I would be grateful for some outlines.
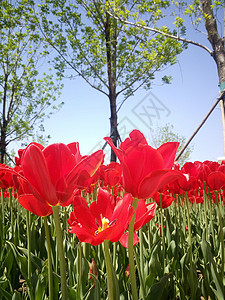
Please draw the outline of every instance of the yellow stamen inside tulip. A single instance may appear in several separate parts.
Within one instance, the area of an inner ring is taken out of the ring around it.
[[[102,220],[102,227],[99,227],[98,230],[101,231],[102,231],[109,227],[108,223],[109,225],[109,220],[107,218],[103,217]]]
[[[96,222],[98,226],[98,228],[96,232],[95,231],[95,235],[96,235],[104,230],[108,228],[117,221],[115,220],[111,222],[108,221],[110,220],[106,218],[101,216],[101,218],[102,226],[99,226],[97,222]]]
[[[96,235],[109,227],[109,220],[101,215],[101,218],[102,226],[99,226],[97,231],[95,232],[95,236]]]

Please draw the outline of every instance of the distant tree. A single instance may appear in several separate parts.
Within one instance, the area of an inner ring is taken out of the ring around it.
[[[169,6],[160,7],[165,1],[159,0],[161,1],[152,1],[154,4],[158,14],[161,16],[161,20],[165,20],[166,25],[161,28],[155,25],[151,26],[148,21],[148,10],[144,16],[144,18],[140,15],[130,22],[130,18],[133,14],[132,10],[127,9],[125,13],[121,13],[121,10],[110,9],[110,15],[113,16],[117,20],[121,21],[128,26],[132,26],[134,28],[144,29],[156,34],[161,34],[162,37],[165,37],[182,42],[186,45],[191,44],[196,46],[208,52],[211,58],[215,60],[218,74],[218,81],[221,94],[225,89],[225,29],[224,21],[225,1],[209,0],[195,0],[187,1],[183,0],[175,1],[167,1]],[[205,35],[205,42],[195,41],[185,35],[187,26],[189,29],[192,25],[194,29],[201,33],[203,38]],[[221,101],[220,100],[221,108],[223,129],[224,151],[225,154],[225,95]],[[139,5],[146,1],[140,1]],[[207,45],[209,40],[210,46]]]
[[[38,31],[37,21],[33,16],[33,11],[28,7],[31,1],[21,0],[11,0],[9,1],[1,1],[0,10],[0,112],[0,163],[6,162],[7,151],[8,145],[14,141],[24,142],[35,139],[44,138],[43,133],[44,129],[43,122],[44,118],[48,117],[54,110],[58,109],[61,105],[53,105],[62,86],[59,81],[55,83],[53,75],[47,69],[46,53],[43,47],[43,38]],[[46,73],[40,73],[41,63]]]
[[[179,134],[174,132],[174,126],[171,124],[167,124],[163,126],[156,128],[156,129],[152,134],[151,138],[152,144],[153,147],[157,148],[164,143],[169,142],[179,142],[180,144],[179,148],[178,149],[178,154],[184,145],[185,145],[186,141],[185,137]],[[178,163],[182,166],[186,162],[190,160],[190,156],[193,150],[193,146],[191,145],[186,148],[186,149],[183,154],[179,159]]]
[[[153,34],[145,30],[137,28],[129,28],[120,21],[112,17],[108,12],[109,8],[119,9],[125,13],[127,8],[133,11],[132,21],[135,16],[144,15],[147,10],[148,18],[147,24],[156,24],[154,23],[162,18],[157,12],[162,8],[168,6],[168,1],[143,1],[141,6],[138,1],[123,0],[111,1],[107,0],[103,1],[99,0],[89,1],[45,0],[40,4],[41,28],[47,42],[55,49],[58,54],[55,60],[55,67],[60,74],[66,71],[72,70],[77,75],[81,77],[92,87],[107,97],[109,101],[110,109],[110,129],[112,140],[116,146],[119,136],[117,128],[118,118],[117,114],[118,112],[117,100],[118,96],[123,97],[122,102],[135,93],[141,87],[149,89],[154,78],[156,72],[176,62],[176,55],[182,51],[183,47],[179,42],[157,34]],[[163,81],[168,83],[171,77],[163,76]],[[117,159],[113,151],[111,157],[112,162]]]

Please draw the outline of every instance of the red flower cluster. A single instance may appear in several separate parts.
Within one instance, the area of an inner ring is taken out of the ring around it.
[[[161,196],[162,207],[165,208],[169,206],[175,200],[174,195],[184,195],[185,192],[187,192],[190,202],[202,203],[204,202],[203,191],[204,187],[206,193],[210,190],[210,197],[212,201],[215,201],[215,196],[214,192],[217,191],[223,200],[223,191],[225,187],[225,161],[220,164],[218,162],[208,161],[203,162],[195,161],[194,163],[190,162],[186,163],[179,171],[182,176],[172,183],[166,186],[159,192],[153,195],[153,198],[160,207],[160,198]]]
[[[35,214],[41,216],[45,216],[52,213],[52,206],[60,205],[65,206],[71,203],[74,190],[77,188],[83,189],[87,187],[90,179],[99,167],[103,160],[103,153],[101,150],[96,152],[89,156],[82,158],[79,152],[78,144],[74,143],[67,145],[59,143],[60,144],[53,144],[45,148],[39,144],[32,143],[25,149],[19,152],[20,158],[15,161],[20,164],[18,169],[11,169],[4,166],[0,166],[0,171],[7,173],[7,172],[17,177],[20,184],[19,187],[19,203],[25,208]]]
[[[68,221],[71,233],[75,233],[81,241],[97,245],[106,240],[114,242],[120,240],[123,245],[127,247],[127,229],[134,212],[132,205],[133,197],[139,198],[135,219],[134,229],[136,233],[141,227],[152,219],[155,214],[156,208],[156,203],[146,203],[146,199],[166,188],[175,181],[181,182],[184,176],[181,171],[172,169],[178,143],[166,143],[157,149],[153,149],[140,131],[134,130],[126,140],[122,143],[119,149],[114,146],[110,138],[104,138],[115,152],[121,163],[113,162],[107,165],[103,165],[104,155],[102,149],[88,156],[81,156],[79,149],[79,143],[74,143],[67,145],[61,143],[49,145],[45,148],[37,143],[32,143],[26,148],[18,151],[19,156],[16,160],[17,168],[10,168],[4,165],[0,165],[0,178],[4,187],[8,187],[13,184],[18,190],[19,203],[26,209],[40,216],[45,216],[52,213],[52,206],[65,206],[73,204],[73,210]],[[81,195],[80,190],[88,193],[93,189],[93,185],[98,187],[97,199],[89,204]],[[135,232],[134,243],[138,243],[138,238]],[[106,190],[113,189],[113,195]],[[164,195],[163,199],[168,197]]]
[[[70,232],[75,233],[78,238],[81,242],[89,243],[93,245],[97,245],[101,243],[105,240],[109,240],[113,242],[118,241],[128,226],[134,212],[132,205],[133,200],[131,194],[127,194],[122,198],[118,198],[116,204],[113,197],[108,191],[99,188],[97,200],[91,203],[89,208],[86,201],[86,200],[80,196],[75,196],[73,204],[73,211],[70,216],[70,220],[68,220],[70,227]]]
[[[130,133],[130,137],[121,143],[120,149],[116,148],[113,143],[111,138],[105,138],[105,139],[114,151],[120,161],[122,169],[123,179],[123,185],[126,192],[130,192],[133,196],[139,199],[145,199],[151,196],[166,185],[180,177],[180,172],[171,169],[174,163],[175,156],[179,143],[172,142],[163,144],[162,146],[157,149],[153,149],[147,142],[141,131],[135,130]]]

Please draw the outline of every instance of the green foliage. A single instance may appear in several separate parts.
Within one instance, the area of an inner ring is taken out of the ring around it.
[[[187,206],[183,195],[176,195],[173,203],[166,209],[157,209],[156,214],[152,220],[143,227],[141,232],[137,231],[140,241],[135,247],[137,263],[142,257],[143,266],[142,273],[144,284],[145,297],[141,294],[139,272],[137,276],[137,280],[139,295],[139,299],[157,299],[161,300],[186,299],[223,299],[224,291],[224,274],[220,274],[223,267],[221,259],[220,228],[216,206],[219,205],[223,215],[224,215],[224,206],[222,202],[217,204],[209,201],[210,197],[205,193],[205,203],[191,203]],[[0,300],[17,299],[29,299],[48,300],[48,261],[46,245],[46,239],[43,221],[41,217],[30,214],[31,222],[30,230],[31,240],[31,264],[32,278],[28,281],[28,267],[27,230],[26,212],[19,204],[17,199],[13,197],[11,203],[7,197],[1,197],[0,222]],[[98,300],[107,298],[107,280],[104,253],[102,245],[94,246],[79,242],[75,235],[68,233],[68,227],[67,220],[72,207],[61,208],[60,218],[63,229],[64,250],[67,266],[67,280],[69,292],[69,299],[79,299],[78,292],[82,299],[94,299]],[[119,282],[120,294],[120,299],[131,299],[130,280],[125,274],[128,263],[128,251],[118,243],[110,243],[110,253],[114,261],[115,271]],[[59,263],[57,256],[56,234],[52,216],[47,216],[48,226],[50,233],[53,267],[53,279],[54,299],[60,299],[60,286]],[[189,215],[191,223],[191,236],[192,252],[188,242],[187,215]],[[90,273],[90,268],[93,257],[97,268],[97,273]],[[194,281],[190,281],[190,259],[192,263],[192,270]],[[191,290],[195,290],[194,297],[190,298]],[[221,224],[224,228],[225,223],[224,216]],[[167,250],[163,253],[163,244]],[[208,234],[205,233],[207,225]],[[87,201],[91,200],[87,196]],[[162,226],[164,231],[162,236]]]
[[[179,11],[179,13],[178,17],[177,17],[184,26],[188,26],[188,24],[190,21],[193,25],[195,29],[202,31],[202,23],[204,24],[205,21],[211,18],[212,17],[203,12],[202,6],[203,2],[204,1],[194,0],[193,0],[189,2],[183,1],[171,1],[174,3],[177,8],[177,15]],[[222,23],[221,22],[221,11],[223,10],[224,6],[224,1],[219,1],[213,0],[215,1],[210,1],[210,6],[215,17],[218,20],[218,24]],[[188,20],[186,17],[187,15],[189,18]]]
[[[157,148],[162,144],[168,142],[179,142],[180,144],[179,148],[178,149],[178,154],[184,145],[185,145],[186,141],[185,137],[177,133],[175,133],[173,129],[175,127],[171,124],[167,124],[163,126],[156,128],[155,132],[152,135],[152,145],[156,148]],[[191,145],[190,147],[190,144],[179,159],[179,163],[181,166],[185,164],[184,163],[190,160],[190,156],[193,150],[193,146]]]
[[[113,87],[116,91],[116,95],[122,94],[127,97],[133,94],[139,86],[149,88],[154,77],[155,72],[165,67],[175,63],[176,57],[183,49],[181,44],[164,36],[151,34],[150,32],[142,29],[128,26],[119,20],[112,17],[110,12],[116,12],[120,17],[135,20],[139,16],[143,16],[147,18],[144,24],[155,24],[162,19],[162,15],[161,10],[169,6],[169,1],[131,1],[76,1],[75,4],[64,0],[46,0],[41,3],[39,7],[42,18],[42,29],[49,44],[57,51],[58,55],[55,59],[55,66],[60,74],[64,74],[67,67],[72,68],[75,72],[86,80],[90,85],[104,94],[108,95]],[[167,27],[163,26],[162,30],[169,31]]]
[[[39,32],[37,19],[31,7],[32,1],[21,0],[17,1],[1,1],[0,14],[0,37],[1,41],[0,48],[0,114],[1,142],[4,147],[0,149],[4,154],[5,148],[13,141],[26,141],[31,140],[35,137],[37,128],[40,127],[37,131],[43,131],[43,120],[57,110],[62,105],[53,105],[59,94],[61,87],[60,81],[56,79],[52,72],[46,68],[47,58],[47,49]],[[45,73],[41,70],[44,69]]]

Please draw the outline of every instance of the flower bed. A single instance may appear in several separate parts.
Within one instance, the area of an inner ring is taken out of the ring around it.
[[[78,142],[69,145],[54,144],[45,148],[33,142],[25,149],[19,151],[19,155],[16,159],[17,166],[13,169],[1,164],[0,175],[2,188],[1,193],[0,229],[2,234],[0,240],[0,299],[151,299],[224,299],[224,273],[225,261],[224,238],[224,204],[225,164],[210,161],[187,163],[181,168],[173,162],[179,143],[166,143],[156,150],[149,146],[141,133],[135,129],[121,145],[119,150],[114,146],[109,138],[105,138],[117,155],[119,162],[104,165],[104,155],[101,150],[84,157],[80,155]]]

